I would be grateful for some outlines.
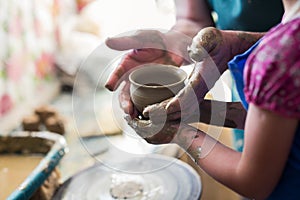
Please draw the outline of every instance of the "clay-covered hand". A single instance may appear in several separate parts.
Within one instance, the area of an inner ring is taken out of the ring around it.
[[[149,115],[152,121],[158,121],[162,118],[167,118],[167,120],[185,119],[199,111],[198,108],[199,104],[203,99],[208,91],[212,88],[221,75],[227,68],[227,62],[231,60],[235,55],[245,51],[259,39],[264,34],[258,33],[252,33],[237,31],[221,31],[212,27],[202,29],[194,38],[188,50],[190,58],[196,62],[187,84],[175,97],[154,105],[147,106],[143,113],[145,117]]]
[[[122,81],[125,81],[125,85],[122,90],[119,98],[121,107],[124,111],[134,117],[136,110],[130,100],[129,92],[128,73],[134,68],[141,65],[148,63],[153,63],[168,64],[172,65],[179,66],[184,62],[184,53],[187,53],[181,51],[182,47],[179,47],[180,45],[185,46],[192,40],[183,37],[179,34],[173,33],[164,33],[154,30],[141,30],[132,35],[113,38],[108,38],[106,41],[106,45],[112,49],[121,50],[132,50],[124,56],[120,63],[112,73],[108,79],[105,86],[110,90],[113,91],[118,88]]]
[[[137,134],[146,140],[149,144],[162,144],[175,143],[185,148],[189,146],[193,140],[196,135],[199,131],[195,128],[186,124],[175,121],[157,124],[152,122],[151,120],[141,120],[137,118],[132,119],[131,117],[127,116],[125,118],[129,126],[134,129]]]
[[[149,116],[152,121],[157,122],[163,117],[167,118],[167,120],[175,120],[181,118],[183,121],[193,113],[199,112],[199,105],[210,88],[212,88],[215,82],[219,79],[224,67],[222,65],[222,68],[215,64],[215,59],[219,63],[223,63],[219,58],[224,58],[220,54],[224,55],[227,53],[226,48],[227,46],[225,42],[221,31],[214,28],[204,28],[193,39],[192,43],[188,49],[190,57],[194,60],[198,60],[195,64],[192,72],[186,85],[175,97],[154,105],[147,106],[143,113],[147,118]]]

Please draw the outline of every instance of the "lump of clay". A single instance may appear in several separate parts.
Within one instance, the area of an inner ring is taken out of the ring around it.
[[[39,131],[40,123],[40,119],[38,115],[34,114],[26,116],[25,116],[22,121],[22,124],[23,130],[28,131]]]
[[[49,117],[45,122],[45,126],[48,131],[49,131],[63,135],[65,132],[64,124],[62,119],[60,117],[56,116],[51,116],[53,117]]]
[[[44,122],[42,123],[46,122],[46,120],[50,117],[54,116],[58,113],[57,112],[53,107],[46,105],[42,105],[44,106],[41,106],[35,109],[35,113],[40,117],[41,122]]]
[[[130,199],[140,197],[143,195],[143,184],[141,178],[141,177],[133,175],[115,174],[113,174],[112,177],[112,183],[110,188],[110,192],[111,196],[115,199]]]

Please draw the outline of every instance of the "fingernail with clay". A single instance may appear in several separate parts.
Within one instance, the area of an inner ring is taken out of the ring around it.
[[[175,97],[167,103],[166,108],[165,106],[166,111],[171,111],[172,110],[174,106],[173,105],[177,99]]]
[[[106,82],[105,84],[105,88],[106,88],[111,91],[114,91],[114,87],[111,80],[111,77],[109,77]]]
[[[148,116],[149,118],[149,113],[151,109],[149,106],[147,107],[143,110],[143,116],[147,118]]]
[[[112,86],[108,83],[105,84],[105,88],[106,88],[111,91],[113,91],[113,90]]]

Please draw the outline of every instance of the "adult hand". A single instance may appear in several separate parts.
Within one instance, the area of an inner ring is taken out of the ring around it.
[[[180,118],[184,121],[189,118],[190,114],[195,116],[195,112],[199,112],[198,106],[206,94],[214,85],[221,75],[227,68],[227,63],[236,55],[245,51],[259,39],[264,34],[260,33],[253,33],[237,31],[221,31],[213,27],[209,27],[201,30],[193,39],[192,43],[188,49],[191,59],[195,61],[196,63],[186,86],[174,97],[163,102],[146,107],[143,113],[146,116],[150,116],[150,120],[158,122],[163,118],[167,118],[167,120],[177,120]],[[195,122],[199,119],[197,116]]]
[[[165,34],[158,31],[152,30],[143,30],[137,32],[133,35],[114,38],[108,38],[106,41],[106,45],[112,49],[121,50],[133,50],[126,54],[120,63],[112,73],[108,79],[105,86],[110,90],[113,91],[118,88],[122,81],[125,81],[125,84],[120,93],[119,99],[121,107],[125,112],[133,117],[137,116],[136,115],[136,110],[133,105],[130,99],[129,93],[128,72],[138,66],[148,63],[155,63],[168,64],[172,65],[179,66],[183,63],[184,57],[181,52],[182,47],[177,47],[181,45],[185,46],[191,41],[175,33],[169,33]]]
[[[143,113],[145,117],[149,116],[152,121],[156,122],[160,121],[163,117],[169,120],[176,120],[180,118],[184,121],[192,114],[199,113],[199,105],[208,91],[208,90],[212,88],[214,84],[219,78],[224,69],[223,56],[226,56],[226,51],[228,47],[225,42],[221,31],[211,27],[202,29],[193,39],[193,41],[188,50],[191,58],[196,61],[194,68],[190,76],[187,84],[175,97],[160,103],[148,106]],[[195,121],[200,118],[197,116]],[[216,61],[219,65],[215,65]]]

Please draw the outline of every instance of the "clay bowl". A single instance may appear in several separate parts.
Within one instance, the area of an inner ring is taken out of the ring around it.
[[[132,101],[138,111],[142,113],[145,107],[152,104],[158,103],[162,101],[172,97],[180,91],[184,86],[184,82],[187,77],[187,73],[178,67],[169,65],[155,64],[147,64],[140,67],[131,72],[129,76],[130,86],[130,93]]]

